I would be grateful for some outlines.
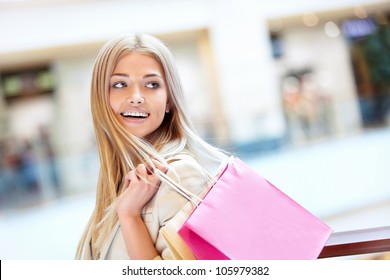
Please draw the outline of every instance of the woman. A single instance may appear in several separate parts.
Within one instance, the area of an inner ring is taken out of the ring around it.
[[[91,107],[98,149],[101,163],[97,189],[96,205],[77,250],[76,258],[91,259],[173,259],[172,255],[159,231],[189,201],[171,187],[176,183],[196,195],[204,191],[216,169],[226,158],[225,154],[216,148],[209,145],[196,134],[185,106],[181,82],[171,53],[161,41],[149,35],[120,36],[108,42],[99,53],[94,66],[91,88]]]

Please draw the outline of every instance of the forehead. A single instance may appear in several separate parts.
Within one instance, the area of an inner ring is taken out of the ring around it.
[[[114,73],[119,71],[120,72],[135,72],[139,73],[152,72],[156,72],[162,75],[164,74],[163,68],[156,58],[155,59],[152,55],[135,52],[131,52],[122,56],[118,61],[114,69]]]

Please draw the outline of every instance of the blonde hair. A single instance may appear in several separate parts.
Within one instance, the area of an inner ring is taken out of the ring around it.
[[[194,127],[189,117],[185,102],[180,78],[171,53],[167,47],[158,39],[150,35],[144,34],[140,35],[124,35],[111,40],[105,44],[97,56],[94,66],[91,85],[91,107],[94,127],[101,166],[97,185],[96,204],[93,212],[77,248],[76,258],[82,258],[85,243],[90,241],[92,258],[97,258],[103,244],[118,220],[115,209],[113,206],[124,189],[123,177],[141,163],[151,164],[151,158],[164,162],[168,158],[185,150],[189,152],[197,158],[200,163],[207,158],[221,163],[226,155],[218,149],[210,145],[201,139],[195,131]],[[116,65],[123,56],[132,52],[136,52],[151,56],[158,61],[163,68],[167,85],[170,111],[165,117],[160,127],[148,138],[148,142],[138,138],[123,128],[115,117],[109,103],[109,81]],[[92,238],[87,240],[88,236]]]

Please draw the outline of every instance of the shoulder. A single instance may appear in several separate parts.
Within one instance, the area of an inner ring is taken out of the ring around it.
[[[195,194],[201,192],[204,186],[208,181],[207,173],[205,170],[196,159],[195,157],[190,154],[186,153],[182,153],[175,156],[171,158],[167,159],[168,164],[168,168],[167,175],[183,187]],[[166,184],[162,187],[171,187],[169,186],[165,186]]]

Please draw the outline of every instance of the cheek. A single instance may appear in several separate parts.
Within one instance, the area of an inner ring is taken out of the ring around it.
[[[156,116],[162,121],[164,119],[165,115],[165,111],[167,107],[167,101],[166,94],[165,94],[162,96],[157,100],[154,101],[157,103],[154,103],[159,105],[157,106],[156,107]]]
[[[117,112],[119,108],[120,103],[115,96],[110,94],[109,96],[109,100],[110,106],[114,112]]]
[[[156,110],[155,114],[156,118],[156,122],[157,121],[161,123],[163,120],[165,116],[165,110],[162,108],[158,108],[160,109]]]

